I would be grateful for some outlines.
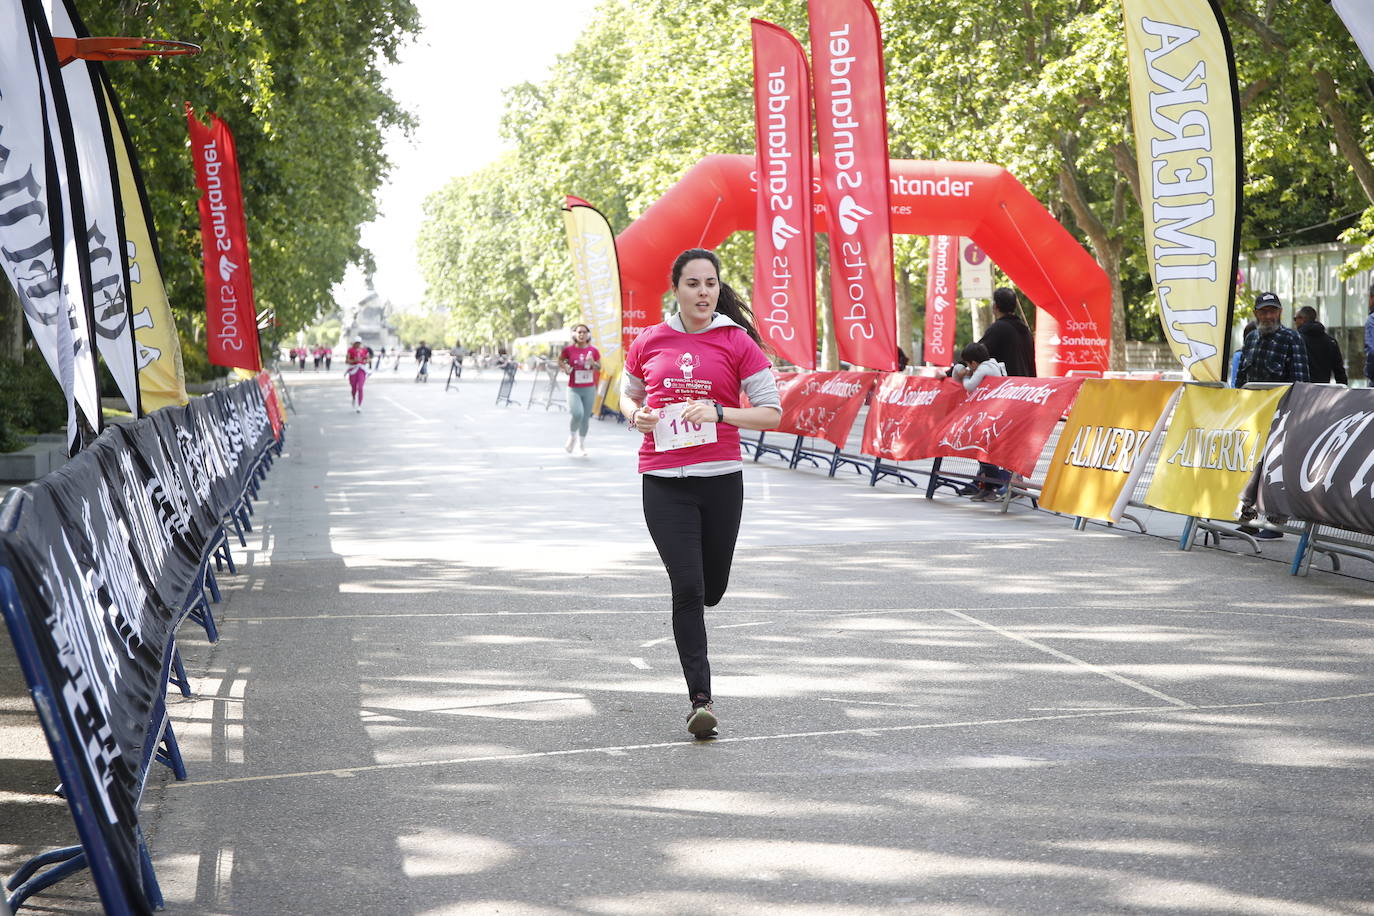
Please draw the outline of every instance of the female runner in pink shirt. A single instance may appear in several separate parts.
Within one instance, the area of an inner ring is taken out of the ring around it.
[[[720,261],[709,249],[689,249],[676,258],[670,275],[679,313],[640,334],[628,350],[622,382],[621,407],[636,430],[644,434],[639,456],[645,520],[671,582],[673,630],[691,705],[686,727],[697,738],[714,736],[718,721],[713,709],[703,608],[718,604],[726,589],[742,512],[743,490],[739,429],[762,430],[777,428],[782,414],[776,384],[747,307],[733,290],[719,279]],[[741,391],[752,406],[741,407]]]
[[[364,386],[368,371],[369,355],[367,348],[363,346],[361,338],[355,338],[346,355],[347,368],[345,373],[350,385],[352,402],[356,412],[360,413],[363,400]]]

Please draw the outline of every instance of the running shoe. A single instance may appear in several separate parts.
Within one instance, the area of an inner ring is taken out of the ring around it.
[[[570,454],[572,454],[576,440],[575,435],[570,435],[565,445],[565,451]]]
[[[705,695],[699,693],[693,701],[692,709],[687,718],[687,729],[696,738],[715,737],[718,721],[713,712],[711,700]]]

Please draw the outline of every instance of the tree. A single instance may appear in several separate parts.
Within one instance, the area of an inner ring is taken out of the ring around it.
[[[185,39],[203,45],[200,56],[107,65],[141,160],[162,251],[168,296],[183,322],[199,322],[203,304],[196,188],[186,145],[184,99],[202,113],[215,110],[232,128],[238,148],[259,311],[271,306],[286,333],[309,324],[350,262],[367,266],[371,258],[359,246],[359,228],[377,214],[374,194],[390,167],[381,149],[385,130],[409,125],[409,117],[385,90],[379,66],[394,59],[402,42],[419,30],[419,20],[411,0],[250,4],[227,0],[201,0],[194,4],[125,1],[89,7],[86,24],[92,33]]]

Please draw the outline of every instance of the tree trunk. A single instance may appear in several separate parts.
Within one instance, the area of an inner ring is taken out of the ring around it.
[[[1371,204],[1374,205],[1374,167],[1365,153],[1348,115],[1338,97],[1334,82],[1328,72],[1319,69],[1313,72],[1317,87],[1318,105],[1331,124],[1337,147],[1353,169],[1360,184]]]
[[[15,362],[22,361],[23,330],[24,316],[18,297],[7,279],[0,279],[0,359]]]
[[[982,338],[990,323],[990,308],[985,301],[977,299],[969,299],[971,323],[971,341],[977,341]]]
[[[1125,310],[1120,278],[1120,258],[1118,246],[1111,241],[1107,228],[1096,216],[1088,205],[1078,180],[1066,158],[1059,172],[1058,179],[1061,193],[1074,216],[1075,220],[1088,238],[1096,259],[1109,277],[1112,299],[1111,340],[1109,363],[1111,370],[1125,370]]]
[[[839,363],[837,340],[835,330],[830,284],[830,265],[828,247],[824,247],[823,256],[818,258],[817,298],[822,327],[821,352],[818,369],[829,371],[836,371],[840,368]]]
[[[896,339],[900,348],[906,352],[909,360],[915,362],[913,331],[914,314],[910,293],[910,280],[905,271],[898,271],[895,278],[896,318]]]

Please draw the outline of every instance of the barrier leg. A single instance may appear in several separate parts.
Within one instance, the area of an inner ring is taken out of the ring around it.
[[[237,573],[236,565],[232,557],[232,552],[226,536],[219,544],[214,551],[216,563],[216,569],[221,568],[221,563],[227,567],[231,575]]]
[[[942,458],[936,457],[933,463],[929,478],[925,495],[927,499],[933,499],[933,496],[939,484],[939,473],[942,463]]]
[[[155,753],[155,759],[172,769],[176,781],[184,781],[188,776],[170,720],[167,720],[165,724],[162,738]]]
[[[17,911],[26,899],[86,867],[87,861],[83,848],[78,845],[47,852],[33,858],[18,870],[6,884],[7,889],[13,891],[7,902],[11,912]],[[39,874],[39,869],[49,865],[54,866]]]
[[[169,683],[177,687],[183,696],[189,698],[192,694],[187,674],[178,648],[174,647],[172,661],[172,673],[169,677]]]
[[[140,868],[145,896],[151,908],[156,911],[164,909],[165,903],[151,860],[147,846],[140,827],[139,836]]]
[[[1290,568],[1290,575],[1308,575],[1311,559],[1311,539],[1315,524],[1308,522],[1300,536],[1295,555]]]
[[[235,534],[243,547],[247,547],[246,537],[238,519],[236,515],[230,513],[229,520],[234,528]]]
[[[840,463],[841,448],[837,445],[829,465],[828,476],[832,478],[835,477],[837,469]]]
[[[218,641],[218,632],[209,603],[202,588],[192,600],[191,609],[187,616],[205,629],[208,640],[213,643]]]
[[[1182,551],[1187,551],[1191,549],[1196,534],[1197,526],[1197,518],[1190,515],[1187,519],[1179,541],[1179,549]]]
[[[875,487],[878,480],[882,473],[882,459],[879,457],[875,457],[869,483],[871,487]]]
[[[215,603],[220,603],[222,600],[222,596],[218,588],[216,578],[213,571],[207,564],[205,569],[204,584],[210,590],[211,600]]]
[[[240,503],[236,508],[236,513],[241,521],[245,531],[250,532],[253,530],[250,518],[251,512],[244,503]],[[246,542],[242,546],[246,546]]]

